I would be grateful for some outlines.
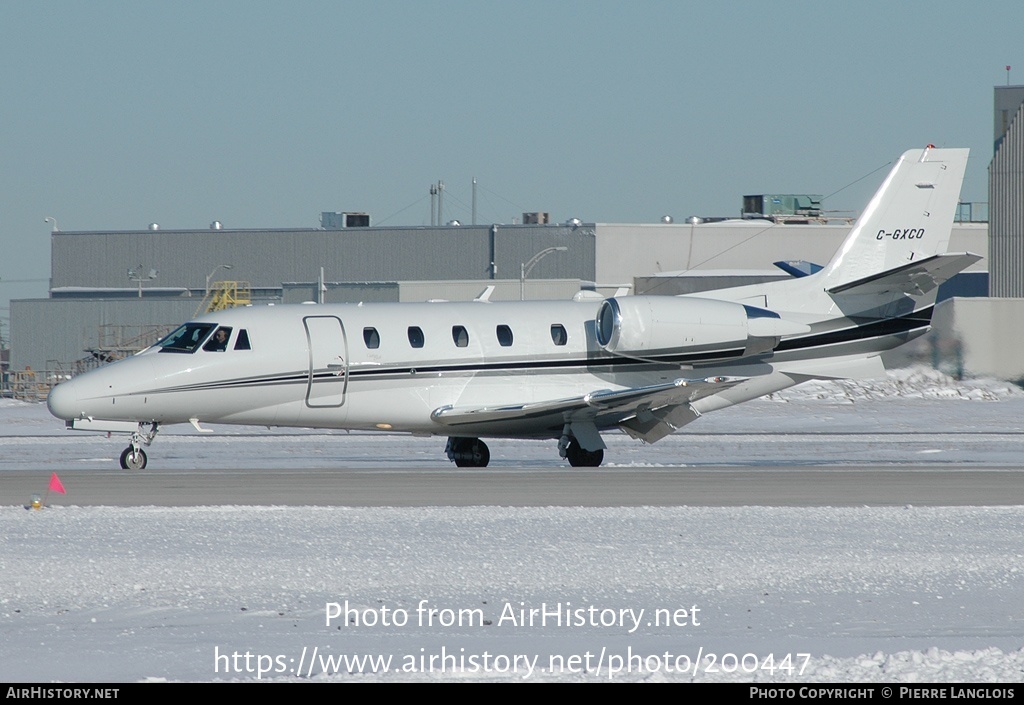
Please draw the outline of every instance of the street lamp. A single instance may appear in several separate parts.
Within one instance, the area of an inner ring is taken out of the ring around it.
[[[59,230],[56,219],[50,216],[44,217],[44,222],[52,223],[52,232],[58,232]]]
[[[526,263],[521,263],[520,290],[520,300],[524,300],[525,288],[525,281],[527,276],[534,266],[544,257],[556,251],[567,251],[569,247],[563,246],[553,246],[542,250],[537,253]]]
[[[138,297],[142,299],[142,282],[157,279],[158,271],[155,269],[150,269],[148,274],[142,274],[142,265],[140,264],[136,270],[129,268],[127,271],[127,276],[129,280],[138,283]]]
[[[231,264],[220,264],[215,267],[206,278],[206,281],[204,297],[209,296],[210,290],[210,282],[212,278],[218,270],[222,268],[226,270],[229,270],[233,268]]]

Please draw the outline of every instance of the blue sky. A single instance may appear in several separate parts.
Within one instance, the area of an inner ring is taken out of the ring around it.
[[[930,144],[973,148],[962,198],[987,201],[987,164],[991,157],[993,85],[1024,81],[1024,2],[715,2],[403,2],[116,2],[0,2],[0,308],[11,298],[46,296],[51,215],[63,230],[136,229],[156,221],[166,228],[205,228],[215,219],[230,227],[313,227],[323,210],[369,211],[375,224],[430,224],[429,184],[446,182],[445,217],[468,221],[472,177],[477,177],[479,222],[510,222],[526,209],[599,222],[655,222],[663,215],[737,215],[743,193],[823,193],[829,210],[858,210],[885,173],[877,171],[906,149]]]

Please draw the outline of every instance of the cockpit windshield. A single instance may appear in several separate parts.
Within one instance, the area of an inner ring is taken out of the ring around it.
[[[191,353],[197,349],[216,326],[212,323],[186,323],[172,332],[154,346],[160,348],[160,352]]]

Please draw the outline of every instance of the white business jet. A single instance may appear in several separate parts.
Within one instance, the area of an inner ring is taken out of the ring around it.
[[[164,424],[241,424],[362,430],[448,437],[446,455],[460,467],[485,467],[490,459],[484,438],[552,439],[572,466],[599,466],[603,459],[602,432],[616,429],[651,444],[705,414],[813,379],[875,377],[885,373],[878,355],[928,331],[938,285],[980,259],[979,255],[946,252],[969,150],[929,148],[904,153],[831,261],[815,273],[783,281],[683,296],[620,296],[592,301],[395,303],[245,307],[211,313],[186,323],[145,351],[57,385],[48,397],[49,410],[71,428],[132,434],[120,460],[124,469],[141,469],[148,463],[145,451]]]

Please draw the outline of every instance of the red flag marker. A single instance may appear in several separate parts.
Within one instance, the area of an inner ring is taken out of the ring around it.
[[[63,494],[66,494],[66,491],[63,485],[55,471],[51,477],[48,490],[56,492]]]

